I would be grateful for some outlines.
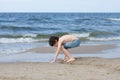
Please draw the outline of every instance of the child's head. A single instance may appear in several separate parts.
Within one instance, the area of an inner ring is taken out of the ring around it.
[[[49,39],[49,45],[51,46],[55,46],[58,41],[59,41],[59,37],[55,36],[51,36]]]

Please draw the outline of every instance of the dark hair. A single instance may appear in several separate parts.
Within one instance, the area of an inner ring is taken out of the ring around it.
[[[49,44],[50,46],[54,46],[54,44],[57,43],[55,42],[59,40],[59,37],[55,36],[51,36],[49,39]]]

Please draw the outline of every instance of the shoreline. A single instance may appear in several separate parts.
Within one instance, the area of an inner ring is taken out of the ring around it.
[[[53,57],[56,50],[56,48],[50,47],[38,47],[36,48],[30,49],[23,52],[12,54],[5,55],[0,57],[0,62],[47,62],[51,61],[51,60]],[[108,58],[120,58],[119,50],[119,46],[118,46],[115,44],[107,44],[103,45],[81,45],[81,46],[76,48],[70,49],[70,52],[73,57],[93,57]],[[58,55],[58,59],[62,59],[63,58],[63,54],[60,53],[59,57]]]
[[[86,58],[76,58],[76,61],[69,63],[57,63],[53,64],[44,62],[18,62],[4,63],[0,63],[0,80],[55,80],[55,79],[59,80],[63,79],[76,80],[119,80],[120,78],[120,66],[119,61],[120,63],[120,58],[116,59],[110,59],[94,57],[88,57]]]

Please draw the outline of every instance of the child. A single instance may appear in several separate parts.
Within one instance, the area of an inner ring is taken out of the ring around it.
[[[64,59],[63,60],[67,62],[70,62],[76,60],[69,54],[71,53],[67,50],[70,48],[73,48],[79,46],[80,45],[80,41],[76,36],[70,35],[63,35],[63,36],[59,38],[60,37],[55,36],[51,36],[49,40],[50,47],[51,46],[57,47],[57,49],[54,56],[53,61],[52,59],[51,63],[54,63],[56,60],[58,56],[58,55],[60,52],[61,50],[64,54]]]

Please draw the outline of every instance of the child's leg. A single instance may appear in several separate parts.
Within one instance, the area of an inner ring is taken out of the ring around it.
[[[68,56],[64,54],[64,56],[63,60],[66,61],[68,60]],[[63,51],[63,53],[64,53],[64,52]]]
[[[68,50],[64,48],[64,46],[61,47],[63,48],[61,48],[65,56],[69,57],[68,58],[67,62],[74,61],[75,59],[71,56],[69,51]]]

